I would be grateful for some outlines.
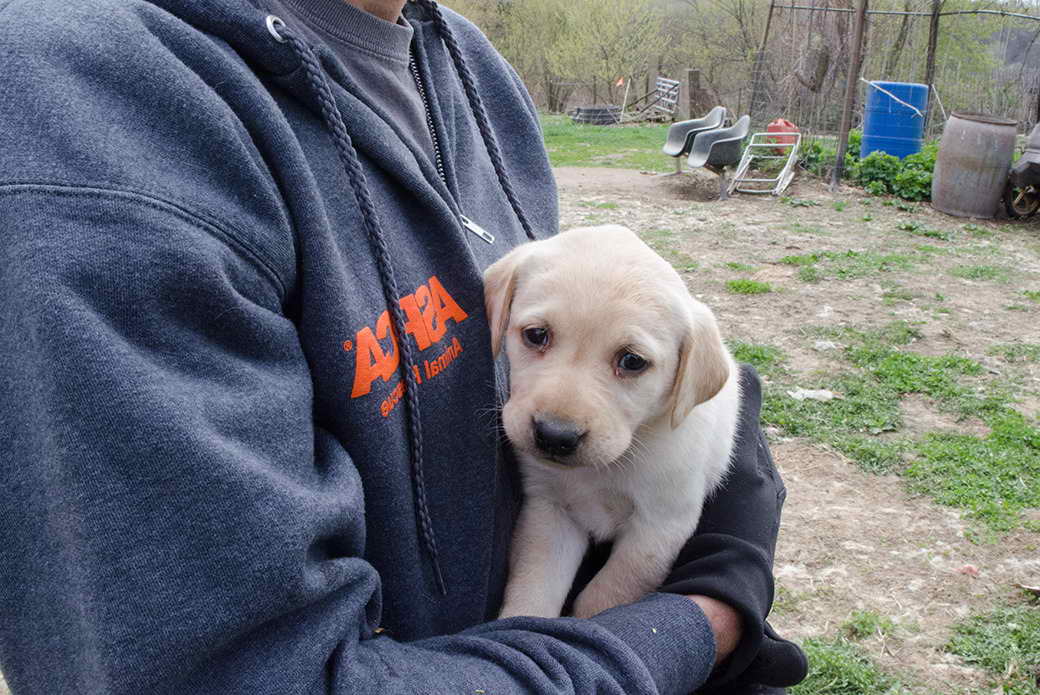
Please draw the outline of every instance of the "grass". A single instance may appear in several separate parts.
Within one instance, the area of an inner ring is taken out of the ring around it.
[[[729,280],[725,285],[732,293],[750,295],[768,293],[773,291],[772,286],[768,283],[752,280],[744,278]]]
[[[1007,279],[1007,272],[1005,269],[993,266],[979,265],[960,265],[951,269],[950,274],[956,277],[964,279],[980,281],[986,281],[995,280],[1002,281]]]
[[[787,690],[792,695],[893,695],[907,692],[897,678],[883,671],[864,654],[859,647],[843,639],[807,639],[802,645],[809,659],[809,676],[800,684]]]
[[[852,612],[849,618],[841,627],[842,631],[847,638],[853,640],[860,640],[877,635],[882,636],[890,635],[896,631],[897,627],[892,620],[873,611],[862,611],[858,610]]]
[[[909,221],[898,224],[897,227],[900,231],[906,231],[917,236],[921,236],[946,241],[950,241],[954,238],[951,232],[929,228],[916,221]]]
[[[974,435],[950,433],[928,433],[916,448],[917,457],[904,472],[913,489],[928,494],[941,504],[967,510],[970,517],[983,521],[990,531],[998,533],[1010,531],[1021,525],[1021,510],[1040,507],[1040,432],[1019,414],[1015,413],[991,422],[992,432],[984,437]]]
[[[828,334],[847,345],[842,355],[849,368],[798,383],[805,388],[826,388],[842,395],[829,402],[795,399],[787,394],[788,385],[771,385],[761,411],[763,420],[779,428],[788,436],[804,437],[832,447],[870,472],[899,472],[912,489],[932,497],[938,503],[963,510],[968,517],[978,521],[989,538],[1021,526],[1023,510],[1040,508],[1040,431],[1036,422],[1015,411],[1006,384],[986,379],[986,372],[977,361],[956,354],[926,355],[904,349],[921,336],[915,325],[899,321],[875,330],[831,329]],[[905,433],[901,401],[908,393],[926,397],[933,407],[957,419],[976,418],[988,428],[987,434],[935,431],[915,437]]]
[[[861,278],[872,274],[889,272],[897,270],[908,270],[914,267],[915,258],[905,254],[883,254],[870,251],[860,251],[849,250],[844,252],[824,251],[806,254],[786,256],[780,259],[781,263],[802,267],[799,276],[803,281],[814,282],[827,277],[844,280]],[[804,270],[813,267],[813,271]]]
[[[635,125],[613,126],[578,125],[572,123],[566,115],[542,115],[541,121],[545,143],[552,166],[615,167],[660,172],[674,171],[674,160],[660,152],[665,141],[668,125]]]
[[[901,286],[896,285],[892,285],[886,288],[882,295],[882,302],[886,305],[891,305],[903,301],[912,301],[915,297],[914,293]]]
[[[1022,343],[1013,343],[992,346],[988,351],[988,354],[1000,356],[1005,362],[1036,362],[1040,361],[1040,344]]]
[[[1040,607],[1023,605],[999,608],[986,614],[974,616],[954,626],[954,635],[946,646],[946,650],[961,657],[967,662],[984,670],[991,676],[995,691],[1009,695],[1040,695]]]
[[[726,262],[725,265],[726,267],[739,272],[753,272],[757,270],[757,268],[753,266],[737,262]]]
[[[781,350],[773,346],[735,341],[729,341],[729,347],[733,356],[737,361],[752,364],[761,375],[772,377],[784,373],[783,363],[785,356]]]
[[[968,232],[974,237],[979,237],[981,238],[993,236],[993,232],[973,223],[970,223],[963,226],[963,229]]]
[[[790,231],[795,234],[824,235],[828,235],[830,232],[825,232],[821,227],[805,225],[795,222],[790,226]]]
[[[820,202],[813,200],[796,198],[785,196],[780,198],[781,203],[794,207],[811,207],[820,206]]]

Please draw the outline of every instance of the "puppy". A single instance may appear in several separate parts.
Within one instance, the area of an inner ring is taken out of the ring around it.
[[[736,364],[722,342],[712,311],[691,297],[678,273],[627,228],[611,225],[573,230],[516,248],[485,272],[485,299],[495,355],[504,348],[509,359],[511,394],[502,414],[505,431],[519,456],[526,497],[514,534],[504,605],[500,615],[559,616],[589,542],[615,541],[608,561],[575,600],[573,614],[585,618],[616,605],[632,602],[661,586],[684,543],[694,534],[705,498],[724,478],[732,451],[740,401]]]

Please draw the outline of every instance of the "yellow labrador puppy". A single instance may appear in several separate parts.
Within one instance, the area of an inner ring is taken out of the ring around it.
[[[585,618],[611,607],[637,600],[661,585],[683,545],[696,528],[706,496],[721,482],[729,464],[741,401],[735,363],[721,340],[714,316],[706,306],[691,297],[678,273],[627,228],[612,225],[576,229],[516,248],[485,271],[486,305],[495,355],[504,347],[509,358],[511,395],[503,410],[504,428],[520,459],[526,497],[513,538],[509,578],[501,617],[520,615],[558,617],[590,540],[614,540],[610,559],[575,600],[574,615]]]

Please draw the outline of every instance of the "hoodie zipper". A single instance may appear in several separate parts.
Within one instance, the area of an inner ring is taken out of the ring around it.
[[[424,109],[426,121],[432,142],[436,169],[443,183],[447,186],[447,181],[444,166],[442,152],[432,116],[432,113],[427,94],[413,53],[409,59],[409,67]],[[489,244],[495,242],[495,237],[489,232],[478,225],[460,212],[459,215],[462,226]]]

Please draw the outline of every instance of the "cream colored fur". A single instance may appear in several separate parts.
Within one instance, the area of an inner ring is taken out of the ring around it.
[[[698,524],[704,500],[725,476],[732,450],[740,399],[737,368],[721,340],[712,311],[691,297],[678,273],[629,230],[618,225],[576,229],[516,248],[486,271],[486,305],[495,353],[504,348],[509,358],[511,394],[503,409],[504,427],[519,456],[526,498],[514,535],[506,595],[501,615],[558,616],[591,539],[615,541],[609,560],[576,599],[573,615],[587,617],[613,606],[636,600],[661,586],[679,552]],[[546,457],[535,444],[532,421],[537,416],[569,422],[587,432],[576,452],[563,464]],[[649,368],[635,376],[618,369],[618,356],[627,351],[650,361]],[[523,330],[542,326],[551,332],[548,346],[542,351],[523,341]]]

